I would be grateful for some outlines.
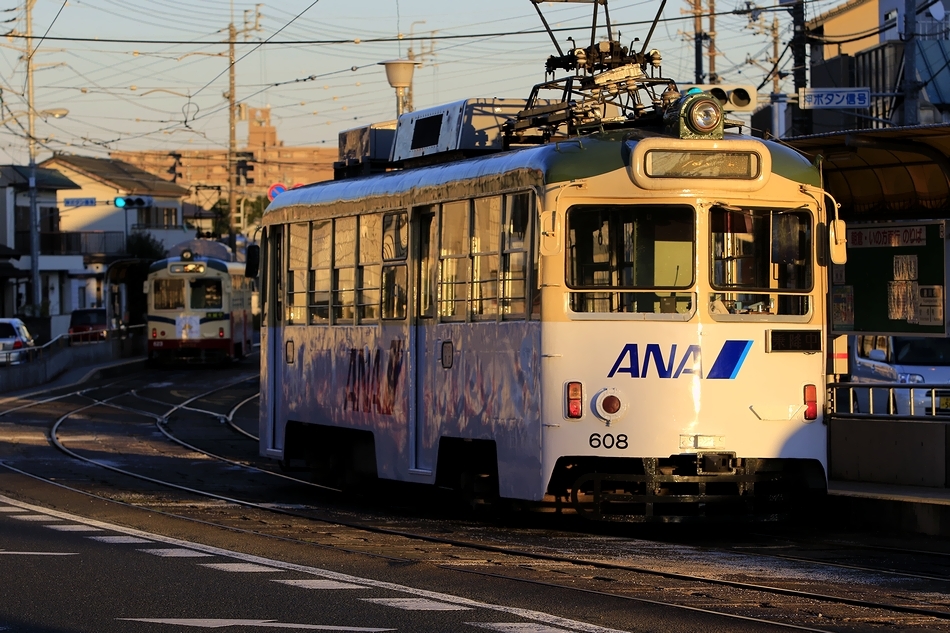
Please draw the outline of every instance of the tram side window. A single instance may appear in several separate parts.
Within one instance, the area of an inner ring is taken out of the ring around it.
[[[472,265],[471,310],[473,320],[496,320],[498,311],[499,243],[501,234],[502,196],[475,199],[473,213],[471,249],[472,249]]]
[[[408,215],[406,210],[383,214],[382,225],[382,259],[381,288],[382,318],[388,320],[405,319],[407,315],[408,285],[408,276],[406,260],[408,249]]]
[[[309,227],[309,223],[298,223],[289,225],[289,237],[286,285],[286,324],[307,324],[307,288]]]
[[[184,281],[181,279],[156,279],[153,283],[153,301],[155,310],[177,310],[184,309]]]
[[[310,270],[310,282],[309,315],[311,324],[328,324],[330,313],[332,221],[327,220],[313,222],[311,228],[310,255],[311,259]]]
[[[357,273],[357,294],[356,298],[358,317],[361,323],[367,322],[372,323],[379,319],[381,259],[381,216],[377,214],[359,216],[359,257]]]
[[[197,279],[190,282],[191,308],[198,310],[222,309],[223,305],[222,296],[222,284],[220,279]]]
[[[570,294],[571,309],[576,312],[688,313],[692,308],[693,292],[675,292],[691,288],[694,283],[695,215],[692,208],[677,206],[578,205],[568,210],[567,219],[568,243],[567,282],[570,288],[584,291]]]
[[[332,314],[334,323],[351,324],[355,322],[355,271],[356,249],[356,217],[334,219],[332,298]]]
[[[464,321],[467,317],[468,292],[470,281],[470,248],[471,244],[470,233],[471,227],[469,210],[471,201],[466,200],[442,204],[440,256],[440,283],[439,314],[442,321]]]
[[[504,319],[524,318],[527,286],[527,263],[529,255],[529,222],[531,215],[531,195],[526,193],[505,196],[505,216],[502,234],[501,313]],[[537,294],[532,287],[530,304],[534,307],[534,298]]]
[[[809,310],[808,297],[801,294],[812,289],[813,282],[812,255],[812,215],[805,211],[713,207],[710,212],[712,265],[711,282],[715,290],[732,291],[713,294],[711,304],[718,306],[716,310],[735,314],[758,313],[785,315],[806,315]]]

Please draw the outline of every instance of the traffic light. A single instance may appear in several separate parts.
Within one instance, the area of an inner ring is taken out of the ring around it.
[[[680,86],[681,92],[685,93],[689,89],[694,87],[710,93],[721,103],[724,111],[743,112],[753,112],[757,106],[757,97],[755,85],[721,84],[689,84]]]
[[[236,155],[235,171],[240,183],[247,185],[254,184],[254,178],[250,177],[250,172],[254,171],[254,165],[250,163],[254,162],[254,156],[253,152],[238,152]]]
[[[114,197],[114,205],[119,208],[141,208],[153,206],[153,198],[149,196],[128,196],[124,197]]]

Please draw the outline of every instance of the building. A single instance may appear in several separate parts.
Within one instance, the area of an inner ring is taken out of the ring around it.
[[[286,146],[278,140],[276,128],[271,124],[269,108],[247,108],[248,130],[247,145],[236,154],[234,166],[237,177],[236,195],[238,199],[236,226],[243,229],[248,225],[245,219],[245,201],[267,195],[269,188],[276,183],[287,187],[333,179],[333,163],[339,158],[336,146]],[[133,165],[162,179],[188,189],[190,194],[186,201],[209,210],[219,199],[227,199],[229,184],[227,150],[177,150],[173,151],[117,151],[110,154],[112,158]]]
[[[85,287],[87,272],[84,268],[82,248],[86,243],[82,234],[63,230],[58,199],[62,192],[80,189],[79,185],[56,170],[36,167],[36,195],[39,214],[40,247],[38,263],[41,286],[41,306],[29,306],[32,294],[31,273],[29,167],[16,165],[0,166],[0,317],[26,316],[34,336],[42,342],[63,333],[68,329],[69,313],[78,306],[76,301]]]

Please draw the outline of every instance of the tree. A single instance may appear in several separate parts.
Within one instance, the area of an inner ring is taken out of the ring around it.
[[[146,232],[134,233],[128,236],[126,249],[130,257],[138,259],[151,260],[158,260],[166,257],[166,251],[162,243],[152,235]]]

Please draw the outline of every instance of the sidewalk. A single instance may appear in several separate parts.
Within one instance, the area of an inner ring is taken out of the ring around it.
[[[950,537],[950,488],[933,488],[899,485],[842,481],[829,481],[828,508],[835,518],[843,524],[946,537]]]
[[[0,402],[38,395],[45,394],[54,389],[77,385],[98,378],[122,374],[130,371],[134,371],[145,367],[146,357],[142,356],[106,362],[98,364],[75,367],[68,369],[53,380],[45,384],[25,389],[0,393]]]

